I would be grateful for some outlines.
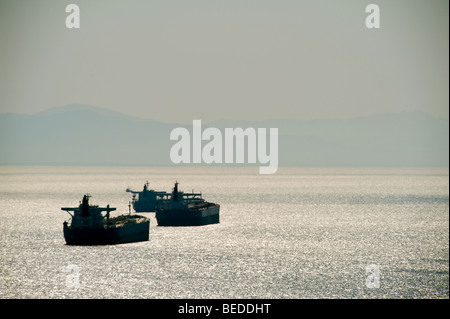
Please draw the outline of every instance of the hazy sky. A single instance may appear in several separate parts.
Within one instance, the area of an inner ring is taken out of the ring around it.
[[[75,103],[89,104],[156,120],[187,123],[193,120],[294,118],[303,119],[338,117],[351,117],[391,111],[422,110],[448,118],[449,108],[448,90],[449,62],[449,2],[445,0],[392,0],[386,1],[302,0],[228,0],[224,1],[198,0],[157,1],[127,0],[64,1],[58,0],[29,1],[19,0],[0,0],[0,112],[33,113],[57,106]],[[81,29],[67,29],[65,6],[70,3],[79,4],[81,12]],[[381,29],[367,29],[365,7],[371,3],[379,4],[381,12]]]

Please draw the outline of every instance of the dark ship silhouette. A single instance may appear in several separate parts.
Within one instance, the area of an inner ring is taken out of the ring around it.
[[[178,190],[178,182],[176,182],[172,192],[159,195],[156,206],[156,212],[155,216],[159,226],[195,226],[219,223],[219,215],[220,205],[208,202],[203,199],[201,193],[185,193]]]
[[[149,183],[147,181],[143,188],[143,191],[139,192],[140,191],[134,191],[129,188],[126,189],[127,192],[131,192],[133,195],[132,199],[132,203],[133,209],[137,212],[155,212],[156,208],[157,196],[168,194],[165,192],[157,191],[148,189]]]
[[[149,238],[149,228],[150,220],[145,217],[137,215],[123,215],[115,217],[110,217],[110,212],[117,210],[108,206],[104,209],[96,205],[89,205],[90,194],[86,194],[78,207],[64,207],[60,208],[71,215],[70,223],[66,221],[63,224],[63,229],[65,241],[69,245],[99,245],[118,244],[142,241],[147,241]],[[105,216],[101,212],[106,212]]]

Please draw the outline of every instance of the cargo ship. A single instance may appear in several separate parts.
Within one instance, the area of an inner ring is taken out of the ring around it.
[[[158,196],[156,207],[156,212],[155,216],[159,226],[195,226],[219,223],[219,215],[220,205],[215,203],[208,202],[203,199],[201,193],[185,193],[178,190],[178,182],[176,182],[174,187],[172,193],[168,193]]]
[[[71,217],[70,221],[63,222],[63,231],[65,240],[68,245],[108,245],[144,241],[149,241],[149,230],[150,220],[145,217],[137,215],[131,215],[131,207],[129,207],[130,213],[127,215],[122,215],[114,217],[110,217],[110,212],[115,211],[117,208],[112,208],[108,205],[104,208],[98,206],[89,204],[90,194],[85,194],[78,207],[62,207],[61,210],[68,212]],[[101,212],[106,212],[105,216]]]
[[[134,191],[129,188],[126,189],[126,192],[131,192],[133,195],[132,199],[132,203],[133,209],[137,212],[155,212],[156,208],[157,196],[166,195],[166,192],[151,190],[148,189],[149,184],[148,180],[144,186],[142,191]]]

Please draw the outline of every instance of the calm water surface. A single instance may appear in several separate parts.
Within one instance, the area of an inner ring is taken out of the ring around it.
[[[0,167],[0,298],[449,298],[449,168],[280,168],[277,174],[268,176],[258,175],[257,168],[209,168],[47,167]],[[59,209],[64,206],[77,206],[84,193],[92,194],[91,203],[118,208],[116,214],[127,213],[131,194],[125,192],[127,186],[140,191],[147,179],[152,188],[169,191],[177,179],[182,190],[201,192],[206,200],[221,204],[221,224],[198,227],[158,227],[153,213],[145,213],[151,220],[150,241],[123,245],[81,247],[65,245],[61,225],[70,216]]]

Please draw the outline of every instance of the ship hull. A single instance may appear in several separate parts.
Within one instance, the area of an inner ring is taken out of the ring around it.
[[[148,200],[150,201],[137,201],[133,202],[133,207],[136,212],[155,212],[156,208],[156,200],[152,201]]]
[[[214,205],[214,206],[202,209],[184,210],[169,209],[165,210],[157,210],[155,216],[159,226],[198,226],[219,223],[219,215],[220,205]]]
[[[116,228],[92,229],[71,229],[66,223],[63,228],[65,241],[69,245],[110,245],[144,241],[149,241],[149,221],[137,223]]]

